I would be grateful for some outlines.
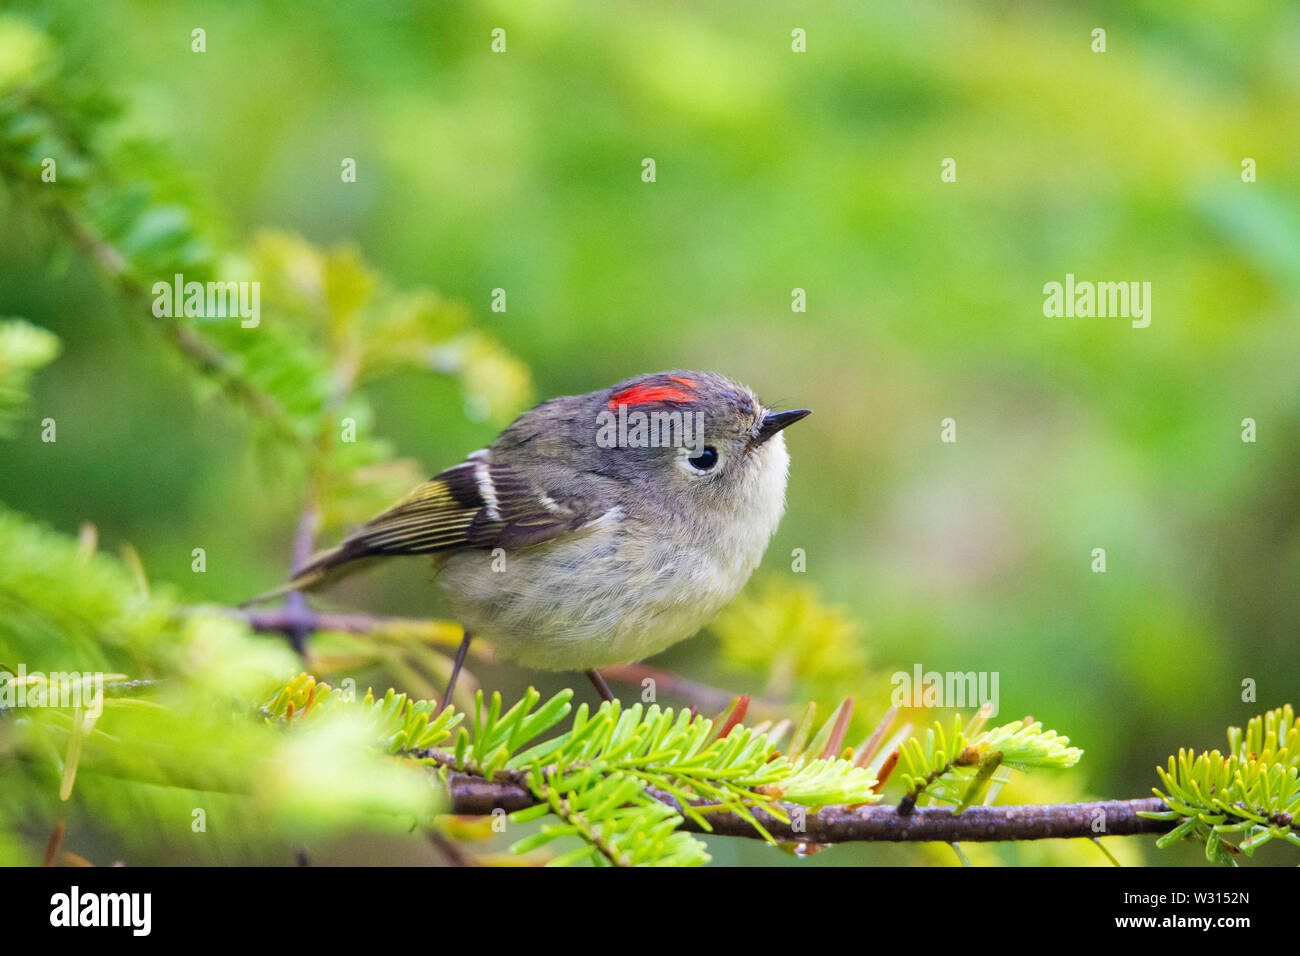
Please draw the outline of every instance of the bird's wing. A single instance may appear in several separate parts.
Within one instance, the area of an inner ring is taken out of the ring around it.
[[[405,499],[351,533],[340,545],[318,555],[296,572],[287,586],[256,601],[289,591],[314,588],[377,557],[432,553],[460,548],[516,548],[538,543],[581,526],[595,516],[566,502],[557,502],[525,478],[517,469],[488,461],[478,453],[463,463],[446,470],[414,489]]]

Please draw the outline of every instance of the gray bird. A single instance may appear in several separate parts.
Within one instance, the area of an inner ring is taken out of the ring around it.
[[[714,372],[674,371],[637,376],[600,391],[548,400],[523,413],[488,446],[436,476],[297,571],[288,585],[271,594],[316,589],[379,559],[429,553],[466,636],[457,659],[457,672],[471,635],[485,638],[502,658],[543,670],[586,670],[605,693],[596,669],[610,664],[644,659],[695,633],[738,593],[758,564],[783,513],[789,460],[781,430],[811,413],[807,410],[775,412],[763,406],[749,389]]]

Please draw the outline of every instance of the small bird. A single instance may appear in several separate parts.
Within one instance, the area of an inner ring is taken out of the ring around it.
[[[414,489],[410,495],[298,569],[287,585],[267,596],[315,589],[384,557],[429,554],[465,633],[452,674],[453,685],[472,636],[484,637],[502,658],[541,670],[585,670],[604,697],[610,697],[597,669],[612,663],[643,660],[694,634],[740,591],[758,564],[784,512],[789,458],[781,430],[810,414],[808,409],[778,412],[765,408],[748,388],[714,372],[672,371],[638,376],[592,393],[550,399],[521,414],[493,443]]]

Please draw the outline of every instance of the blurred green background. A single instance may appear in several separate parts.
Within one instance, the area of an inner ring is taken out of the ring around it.
[[[635,373],[675,367],[716,369],[750,384],[766,402],[818,413],[792,432],[789,510],[758,577],[789,577],[791,549],[806,549],[806,579],[856,620],[875,668],[999,671],[1003,718],[1031,713],[1088,751],[1077,773],[1089,793],[1146,796],[1156,763],[1180,746],[1221,746],[1223,727],[1296,697],[1300,664],[1300,90],[1300,9],[1286,2],[1081,4],[1048,8],[1007,3],[809,4],[288,2],[55,2],[7,4],[60,38],[62,56],[124,104],[123,128],[166,143],[209,232],[237,246],[264,227],[297,232],[319,245],[351,243],[397,287],[436,287],[532,368],[537,398],[594,389]],[[152,577],[177,582],[194,599],[232,604],[282,579],[300,492],[254,460],[245,428],[218,404],[197,405],[159,336],[109,297],[85,260],[55,256],[39,222],[7,204],[0,219],[0,314],[24,316],[59,333],[65,354],[35,380],[30,430],[47,414],[60,421],[57,446],[17,440],[0,447],[0,499],[69,533],[93,520],[106,547],[132,543]],[[497,426],[462,413],[447,382],[410,373],[377,389],[375,428],[432,473],[491,441]],[[1065,277],[1153,284],[1150,328],[1113,318],[1045,319],[1042,286]],[[335,605],[412,616],[438,612],[418,561],[353,585]],[[716,663],[716,641],[705,635],[654,662],[743,691]],[[504,668],[490,678],[503,689],[568,682]],[[208,573],[189,573],[195,546],[208,549]],[[357,159],[358,182],[340,182],[342,158]],[[958,442],[940,443],[940,421],[955,418]],[[1106,548],[1107,573],[1091,573],[1092,548]],[[807,30],[807,53],[791,52],[791,29]],[[1242,158],[1258,162],[1258,183],[1242,183]],[[207,30],[207,53],[190,52],[193,28]],[[1093,28],[1107,30],[1107,53],[1091,52]],[[491,53],[490,32],[506,30],[507,53]],[[507,312],[490,311],[492,289],[507,290]],[[791,312],[792,289],[806,289],[807,313]],[[1240,440],[1245,417],[1258,422],[1257,444]],[[641,181],[642,158],[656,159],[657,182]],[[941,182],[940,163],[955,158],[957,182]],[[1258,704],[1241,700],[1245,679],[1258,681]]]

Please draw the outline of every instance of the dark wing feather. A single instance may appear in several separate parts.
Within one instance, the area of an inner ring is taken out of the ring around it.
[[[283,591],[309,589],[338,577],[343,566],[383,556],[428,554],[460,548],[514,548],[542,542],[581,525],[590,517],[566,504],[554,501],[514,469],[480,459],[472,459],[443,472],[416,488],[407,498],[357,529],[336,547],[318,555],[297,572]]]

